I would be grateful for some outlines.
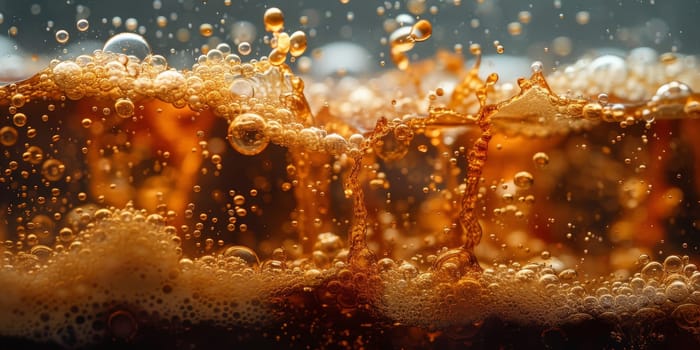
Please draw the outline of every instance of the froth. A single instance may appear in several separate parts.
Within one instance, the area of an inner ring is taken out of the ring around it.
[[[0,327],[3,335],[53,342],[71,347],[89,344],[94,340],[109,337],[126,341],[135,335],[140,324],[147,320],[159,319],[161,324],[166,327],[175,321],[187,324],[197,324],[205,321],[218,327],[262,327],[276,320],[280,316],[271,309],[270,296],[304,286],[315,286],[318,277],[312,274],[303,275],[300,270],[281,268],[275,271],[268,269],[263,274],[255,261],[247,260],[236,252],[222,250],[221,254],[203,256],[192,260],[182,257],[175,228],[163,225],[161,216],[131,209],[116,210],[100,209],[91,213],[87,227],[65,244],[52,248],[45,247],[41,253],[35,245],[32,253],[19,253],[10,257],[0,275],[0,279],[5,291],[0,302]]]

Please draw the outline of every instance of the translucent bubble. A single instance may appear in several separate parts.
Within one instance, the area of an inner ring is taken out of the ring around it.
[[[213,35],[214,31],[214,29],[212,25],[208,23],[204,23],[200,25],[199,30],[200,35],[201,35],[204,37],[209,37]]]
[[[243,262],[249,266],[254,267],[258,266],[260,262],[258,257],[256,253],[251,249],[245,246],[233,246],[226,249],[223,253],[223,258],[235,258]]]
[[[535,73],[541,73],[543,69],[543,65],[542,62],[538,61],[536,61],[532,63],[530,67],[532,72]]]
[[[27,121],[27,116],[23,113],[17,113],[13,116],[12,121],[13,119],[13,124],[17,127],[22,127],[26,125]]]
[[[575,18],[577,23],[581,25],[584,25],[588,23],[590,19],[590,13],[587,11],[580,11],[576,13]]]
[[[254,84],[246,78],[240,78],[233,81],[230,86],[230,91],[234,94],[241,97],[254,97]]]
[[[683,267],[683,263],[680,257],[675,255],[670,255],[664,260],[663,267],[665,272],[669,274],[674,273],[680,273]]]
[[[213,63],[217,63],[222,61],[224,57],[223,53],[217,49],[213,49],[206,53],[207,61],[208,62]]]
[[[43,160],[44,159],[44,155],[43,151],[40,147],[36,146],[30,146],[22,155],[22,157],[24,161],[34,165],[40,164]]]
[[[151,49],[148,43],[142,36],[132,33],[121,33],[114,36],[107,41],[103,47],[103,51],[116,53],[134,56],[140,59],[142,59],[151,54]]]
[[[56,159],[48,159],[43,163],[42,168],[42,175],[49,181],[57,181],[63,178],[65,171],[65,165],[60,161]]]
[[[233,42],[237,44],[241,42],[253,42],[257,38],[256,27],[253,23],[246,21],[237,21],[232,26],[231,37],[233,38]]]
[[[662,276],[664,272],[663,267],[659,262],[652,261],[647,264],[642,268],[641,273],[642,277],[647,280],[656,279],[654,280],[660,281]]]
[[[685,98],[689,96],[692,92],[688,85],[676,81],[672,81],[659,87],[656,92],[656,96],[667,99],[674,99]]]
[[[325,148],[330,154],[334,155],[338,155],[343,153],[348,149],[348,144],[346,140],[341,136],[335,133],[327,135],[324,139]]]
[[[263,151],[267,146],[269,142],[269,138],[265,133],[265,120],[257,114],[251,113],[245,113],[235,118],[230,124],[228,130],[228,138],[230,143],[239,153],[250,156],[255,155]]]
[[[69,242],[73,240],[74,239],[74,235],[73,230],[67,227],[65,227],[60,230],[58,235],[59,239],[63,242]]]
[[[690,292],[687,285],[682,281],[674,281],[666,287],[665,293],[669,300],[674,302],[678,302],[682,301],[687,298]]]
[[[238,44],[237,49],[240,55],[241,54],[242,56],[246,56],[250,54],[252,50],[252,47],[250,43],[246,42],[242,42]]]
[[[522,32],[522,27],[521,23],[517,22],[512,22],[508,24],[507,29],[508,33],[513,36],[517,36],[521,34]]]
[[[128,118],[134,115],[134,106],[133,102],[129,99],[121,98],[123,99],[118,99],[115,103],[114,108],[117,114],[122,118]]]
[[[84,32],[88,30],[89,28],[89,23],[87,19],[81,19],[76,22],[76,27],[79,31]]]
[[[518,21],[521,23],[526,24],[530,22],[532,17],[532,16],[531,12],[527,11],[520,11],[518,14]]]
[[[531,187],[534,182],[534,178],[533,175],[526,171],[522,171],[517,173],[516,172],[514,179],[514,184],[518,187],[524,189]]]
[[[533,155],[533,161],[538,168],[543,168],[549,164],[549,157],[546,153],[542,152],[538,152]]]
[[[14,145],[17,141],[18,137],[18,133],[16,129],[10,126],[6,126],[1,128],[0,129],[0,143],[4,146],[10,146]]]
[[[70,37],[69,33],[65,30],[58,30],[55,34],[55,38],[58,43],[63,44],[67,43],[68,42]]]

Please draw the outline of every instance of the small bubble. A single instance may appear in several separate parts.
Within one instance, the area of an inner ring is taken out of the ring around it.
[[[84,32],[88,30],[89,28],[89,23],[87,19],[81,19],[76,22],[76,27],[80,32]]]
[[[200,35],[201,35],[204,37],[210,37],[213,35],[214,31],[214,29],[212,25],[208,23],[204,23],[200,25],[199,30]]]
[[[17,127],[22,127],[26,125],[27,121],[27,116],[23,113],[17,113],[13,116],[12,121],[13,119],[13,124]]]
[[[524,189],[531,187],[534,182],[534,178],[533,175],[526,171],[522,171],[517,173],[516,172],[514,179],[514,184],[518,187]]]
[[[542,62],[538,61],[536,61],[532,63],[530,67],[532,72],[535,73],[541,73],[543,69],[543,65]]]
[[[0,143],[4,146],[10,146],[14,145],[17,141],[18,137],[18,133],[16,129],[10,126],[6,126],[1,128],[0,129]]]
[[[250,54],[252,50],[251,44],[247,42],[244,41],[244,42],[239,43],[237,47],[238,52],[243,56],[246,56]]]
[[[517,22],[512,22],[508,24],[507,29],[508,33],[512,36],[519,36],[522,32],[522,27],[521,23]]]
[[[533,161],[538,168],[542,168],[546,167],[549,163],[549,157],[546,153],[542,152],[538,152],[533,155]]]
[[[584,25],[588,23],[590,19],[590,13],[587,11],[580,11],[576,13],[575,18],[576,22],[581,25]]]
[[[58,30],[55,34],[55,38],[58,43],[63,44],[67,43],[68,42],[70,37],[69,33],[65,30]]]
[[[520,11],[518,14],[518,21],[521,23],[525,24],[530,23],[532,16],[530,12],[528,11]]]
[[[133,116],[135,107],[134,106],[133,102],[129,99],[121,98],[122,99],[118,99],[115,103],[114,108],[117,114],[122,118],[128,118],[132,116]]]

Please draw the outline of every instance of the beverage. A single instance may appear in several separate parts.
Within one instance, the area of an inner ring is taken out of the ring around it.
[[[115,34],[97,52],[53,61],[32,77],[0,87],[0,105],[7,111],[0,128],[3,151],[3,269],[0,273],[0,332],[6,345],[82,347],[100,345],[185,347],[218,345],[339,348],[419,348],[520,346],[659,347],[696,345],[700,310],[700,274],[697,270],[698,183],[693,159],[700,151],[693,134],[699,127],[698,71],[693,56],[637,48],[622,56],[601,54],[587,57],[551,73],[538,61],[513,84],[503,82],[497,71],[482,75],[484,47],[472,43],[468,60],[458,52],[441,52],[421,61],[410,56],[437,33],[435,21],[396,16],[387,42],[393,67],[377,73],[378,78],[352,77],[350,68],[337,71],[338,79],[296,74],[291,65],[304,72],[352,46],[322,50],[307,68],[307,32],[294,30],[283,10],[271,6],[260,13],[268,44],[258,59],[247,59],[250,42],[204,46],[195,64],[185,69],[170,68],[170,60],[153,53],[153,43],[134,33]],[[512,35],[519,36],[529,15],[521,14],[520,22],[507,26]],[[216,27],[206,22],[197,27],[202,38],[214,35]],[[409,1],[408,9],[422,15],[419,1]],[[71,34],[56,31],[57,42],[68,42]],[[564,38],[554,48],[566,52]],[[508,48],[494,42],[497,54]],[[77,30],[91,26],[78,20]]]

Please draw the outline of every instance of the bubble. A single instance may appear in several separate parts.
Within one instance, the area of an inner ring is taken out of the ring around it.
[[[264,119],[258,115],[253,113],[246,113],[236,117],[230,124],[228,130],[228,138],[229,142],[239,153],[250,156],[255,155],[263,151],[267,146],[269,142],[269,138],[265,133],[266,124]]]
[[[521,23],[517,22],[512,22],[507,25],[507,29],[508,33],[512,36],[518,36],[522,34],[522,27]]]
[[[532,159],[534,163],[538,168],[542,168],[546,167],[549,163],[549,157],[546,153],[542,152],[538,152],[533,155]]]
[[[620,57],[613,55],[603,55],[593,60],[587,67],[588,76],[591,81],[595,81],[598,85],[601,92],[611,92],[611,91],[615,85],[625,81],[628,75],[626,61]]]
[[[34,165],[40,164],[43,160],[44,159],[44,155],[43,151],[40,147],[36,146],[30,146],[27,150],[27,151],[23,153],[22,157],[24,161]]]
[[[67,43],[68,42],[70,37],[69,33],[65,30],[58,30],[55,34],[55,38],[58,43],[63,44]]]
[[[232,246],[223,251],[223,258],[234,258],[245,263],[248,267],[255,267],[259,266],[260,262],[258,257],[256,253],[251,249],[245,246]]]
[[[131,339],[136,335],[138,328],[138,323],[128,311],[120,310],[112,313],[108,316],[107,324],[110,334],[115,338],[124,341]]]
[[[282,30],[284,26],[284,16],[282,11],[278,8],[273,7],[266,10],[264,14],[263,21],[265,26],[265,30],[269,32],[278,32]]]
[[[664,84],[658,88],[655,94],[656,96],[667,99],[674,99],[687,98],[692,92],[690,88],[685,84],[677,81],[674,81]]]
[[[568,37],[564,36],[560,36],[553,39],[552,43],[552,47],[555,54],[562,57],[567,56],[572,52],[573,48],[573,44],[572,40]]]
[[[250,43],[244,41],[244,42],[239,43],[237,47],[238,52],[243,56],[245,56],[249,55],[252,51],[252,47]]]
[[[404,13],[403,13],[396,16],[395,20],[398,24],[400,26],[412,26],[416,21],[414,17],[408,14]]]
[[[641,272],[641,276],[646,280],[654,280],[661,281],[664,272],[663,266],[658,262],[653,261],[648,263],[642,268]]]
[[[125,22],[125,28],[129,31],[134,31],[137,29],[138,25],[138,20],[134,18],[127,18]]]
[[[244,97],[255,97],[254,90],[254,84],[246,78],[240,78],[233,81],[230,86],[230,91],[237,96]]]
[[[75,238],[73,230],[67,227],[63,227],[59,232],[58,235],[59,239],[63,242],[70,242]]]
[[[666,286],[665,293],[669,300],[676,302],[680,302],[686,299],[690,292],[687,285],[682,281],[675,281]]]
[[[530,68],[533,73],[541,73],[543,69],[543,65],[542,62],[538,61],[536,61],[531,64]]]
[[[257,38],[256,27],[253,23],[246,21],[237,21],[232,25],[231,34],[234,43],[237,44],[241,42],[253,42]]]
[[[522,189],[527,189],[531,187],[534,182],[534,178],[533,175],[526,171],[523,171],[516,173],[514,177],[514,184],[518,187]]]
[[[531,12],[527,11],[520,11],[518,14],[518,20],[520,23],[527,24],[531,22],[532,16]]]
[[[87,19],[81,19],[76,22],[76,27],[80,32],[84,32],[88,30],[89,28],[89,23]]]
[[[48,159],[43,163],[42,168],[42,175],[49,181],[57,181],[63,178],[65,171],[65,165],[60,161],[56,159]]]
[[[208,51],[206,55],[208,64],[209,63],[217,63],[223,61],[224,57],[224,55],[220,50],[216,49],[213,49]]]
[[[143,59],[151,54],[151,48],[145,39],[140,35],[132,33],[120,33],[109,39],[105,44],[102,50],[105,52],[110,52],[134,56],[140,59]]]
[[[133,102],[129,99],[125,98],[119,98],[115,103],[114,108],[117,114],[122,118],[130,118],[134,113],[134,106]]]
[[[10,126],[6,126],[1,128],[0,129],[0,143],[4,146],[11,146],[15,144],[17,142],[18,138],[18,133],[16,129]]]
[[[679,273],[682,271],[683,267],[683,262],[681,258],[675,255],[670,255],[664,260],[663,264],[663,268],[666,273],[670,274],[675,273]]]
[[[213,35],[214,31],[214,29],[212,25],[208,23],[204,23],[200,25],[199,30],[200,35],[201,35],[204,37],[210,37]]]
[[[327,135],[324,139],[325,148],[330,154],[334,155],[338,155],[346,152],[348,148],[348,144],[346,140],[341,136],[335,133]]]
[[[12,120],[13,120],[13,124],[17,127],[22,127],[26,125],[27,121],[27,116],[23,113],[16,113],[15,115],[14,113]]]
[[[584,25],[589,23],[590,19],[590,13],[587,11],[580,11],[576,13],[575,18],[576,22],[581,25]]]

